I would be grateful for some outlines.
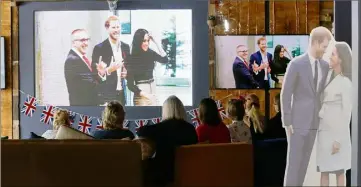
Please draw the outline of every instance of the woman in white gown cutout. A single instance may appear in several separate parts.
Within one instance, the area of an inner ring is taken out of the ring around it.
[[[326,84],[325,89],[321,98],[322,106],[319,113],[320,123],[318,131],[317,148],[317,169],[321,174],[321,179],[320,180],[321,186],[329,186],[329,175],[332,174],[336,175],[337,186],[345,186],[345,171],[351,168],[351,144],[350,131],[349,127],[351,118],[352,108],[351,62],[352,62],[351,50],[348,44],[344,42],[336,42],[330,58],[330,70]]]

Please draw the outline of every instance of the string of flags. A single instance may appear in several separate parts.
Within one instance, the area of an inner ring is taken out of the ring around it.
[[[20,91],[21,93],[26,95],[25,102],[22,104],[20,112],[28,117],[33,117],[35,112],[40,108],[41,111],[40,122],[46,125],[52,125],[54,118],[54,113],[61,108],[54,106],[46,104],[43,106],[39,106],[40,100],[33,96]],[[100,117],[95,117],[83,114],[78,113],[67,109],[63,109],[68,111],[70,116],[70,120],[72,127],[84,133],[88,134],[92,131],[93,123],[95,123],[95,130],[99,130],[103,129],[102,120]],[[137,130],[142,127],[148,125],[156,124],[162,121],[161,117],[154,117],[156,118],[146,119],[124,120],[123,124],[123,128],[127,128],[128,129],[133,127]],[[186,111],[190,117],[192,124],[196,127],[201,123],[199,117],[199,110],[200,109],[197,108]],[[227,118],[227,116],[223,107],[220,100],[216,100],[218,110],[222,119]]]

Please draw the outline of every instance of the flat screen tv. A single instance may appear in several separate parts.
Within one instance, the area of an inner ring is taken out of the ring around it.
[[[263,35],[241,36],[215,36],[216,60],[216,65],[215,72],[216,88],[230,89],[228,88],[246,89],[265,88],[264,82],[268,83],[270,88],[281,88],[282,80],[283,76],[286,71],[287,65],[292,58],[299,56],[307,52],[309,37],[308,35],[273,35],[261,36]],[[270,70],[257,72],[252,71],[254,65],[259,66],[264,62],[268,62]],[[257,85],[248,81],[247,74],[253,77]],[[266,51],[268,55],[261,55],[260,51]]]
[[[6,85],[4,84],[6,84],[5,69],[5,41],[4,37],[0,37],[0,87],[1,89],[5,89]]]

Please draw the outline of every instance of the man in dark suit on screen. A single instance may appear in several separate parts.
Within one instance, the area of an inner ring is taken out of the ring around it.
[[[252,54],[250,58],[250,63],[253,70],[253,74],[255,79],[258,83],[261,89],[262,88],[269,88],[270,86],[270,77],[269,73],[271,72],[270,65],[272,62],[272,54],[268,53],[267,50],[267,41],[265,37],[262,37],[257,40],[257,44],[258,44],[260,50]]]
[[[86,56],[86,51],[88,47],[89,37],[85,29],[76,29],[71,33],[72,45],[72,49],[70,50],[64,65],[64,72],[69,96],[69,100],[70,106],[79,105],[87,105],[91,106],[93,105],[97,105],[97,93],[96,89],[97,81],[96,68],[95,64],[92,64],[90,60]]]
[[[98,73],[102,76],[99,82],[99,98],[100,104],[104,104],[109,101],[118,100],[124,107],[126,104],[126,95],[125,88],[126,90],[125,78],[127,73],[125,68],[124,63],[130,55],[130,49],[129,45],[121,41],[120,42],[121,27],[119,19],[117,16],[110,16],[105,23],[105,27],[109,35],[109,37],[101,43],[95,46],[93,52],[92,56],[92,60],[97,63],[97,67]]]
[[[233,73],[235,81],[235,85],[236,89],[248,89],[257,88],[259,87],[258,83],[254,80],[249,63],[248,61],[247,63],[248,53],[248,48],[244,45],[240,45],[236,47],[236,49],[237,55],[234,61],[233,66]]]

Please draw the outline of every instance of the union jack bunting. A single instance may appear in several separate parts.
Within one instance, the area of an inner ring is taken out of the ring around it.
[[[36,110],[37,105],[37,101],[36,98],[33,97],[29,95],[27,95],[27,97],[21,109],[21,113],[23,113],[27,116],[32,117],[33,114]]]
[[[55,109],[56,108],[50,105],[47,106],[44,106],[44,108],[41,115],[40,119],[40,123],[41,121],[42,123],[51,125],[53,122],[54,115]]]
[[[89,134],[90,134],[92,123],[93,117],[92,117],[85,115],[80,114],[80,119],[78,125],[78,130],[84,133]]]
[[[69,119],[72,127],[74,124],[74,122],[76,117],[76,113],[71,111],[68,111],[69,115]]]
[[[194,126],[195,127],[199,126],[201,123],[200,118],[199,120],[199,116],[198,112],[199,114],[199,109],[197,108],[198,109],[193,109],[189,111],[188,112],[188,113],[191,117],[192,122]]]
[[[139,120],[135,120],[136,130],[140,129],[139,128],[144,126],[148,124],[148,120],[146,119],[141,119]]]
[[[160,123],[162,118],[160,117],[156,118],[154,118],[152,119],[152,123],[155,124]]]
[[[103,126],[102,122],[102,118],[97,118],[96,130],[100,130],[104,129]]]
[[[129,127],[129,121],[128,120],[124,120],[123,124],[123,128],[128,129]]]
[[[222,119],[228,118],[227,117],[225,110],[222,105],[221,101],[219,99],[217,102],[216,100],[217,107],[220,115]]]

